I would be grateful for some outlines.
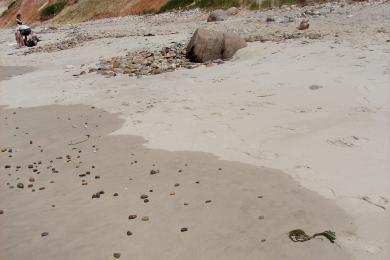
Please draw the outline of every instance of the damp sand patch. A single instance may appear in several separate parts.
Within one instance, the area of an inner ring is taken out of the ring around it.
[[[0,81],[9,79],[14,76],[18,76],[29,72],[31,72],[35,69],[33,67],[23,66],[0,66]]]
[[[303,243],[295,243],[289,239],[289,230],[302,229],[310,234],[324,230],[333,230],[339,238],[356,231],[350,217],[332,201],[302,187],[284,172],[235,162],[223,161],[210,154],[197,152],[171,152],[146,148],[141,137],[109,134],[121,127],[123,121],[116,115],[92,107],[78,106],[47,106],[24,109],[1,109],[0,133],[0,256],[5,259],[26,259],[33,255],[38,259],[111,259],[115,253],[125,259],[213,259],[216,255],[220,259],[312,259],[351,259],[338,240],[332,243],[320,236]]]

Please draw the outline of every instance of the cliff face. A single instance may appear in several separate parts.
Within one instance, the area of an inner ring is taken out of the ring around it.
[[[121,16],[133,14],[139,14],[159,9],[167,0],[86,0],[67,0],[64,8],[55,16],[51,19],[55,22],[67,23],[68,22],[80,22],[95,19],[116,16]],[[15,25],[15,17],[17,13],[21,14],[24,22],[27,24],[33,24],[41,21],[41,13],[45,8],[61,1],[62,0],[0,0],[0,27],[7,27]]]

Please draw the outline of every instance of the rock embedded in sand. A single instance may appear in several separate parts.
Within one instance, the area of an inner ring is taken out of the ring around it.
[[[131,236],[133,233],[131,231],[127,231],[126,235],[127,233],[127,236]]]
[[[151,170],[150,173],[151,175],[155,175],[155,174],[159,173],[159,170]]]
[[[4,214],[4,210],[0,210],[0,215]]]
[[[5,167],[6,169],[11,168],[11,165],[5,165]]]
[[[147,199],[148,197],[148,195],[144,194],[143,194],[139,197],[142,199]]]
[[[197,29],[191,39],[187,47],[187,51],[186,56],[190,61],[195,62],[206,62],[221,59],[225,60],[232,58],[235,53],[240,49],[246,47],[247,45],[246,41],[237,34],[233,33],[226,33],[203,29]]]
[[[114,193],[113,196],[116,197],[118,196],[118,193]]]
[[[113,253],[113,257],[116,258],[120,258],[121,256],[121,254],[119,253]]]
[[[19,183],[18,182],[17,187],[23,189],[24,188],[24,184],[23,183]]]
[[[134,215],[129,215],[128,219],[130,220],[138,218],[137,217],[137,215],[133,214]]]
[[[211,203],[213,201],[210,200],[206,200],[205,203]]]
[[[42,237],[48,236],[49,233],[47,232],[42,232],[41,234],[41,238]]]
[[[149,221],[149,217],[148,216],[144,216],[144,218],[143,216],[141,220],[144,221]]]
[[[30,177],[29,180],[29,182],[35,182],[35,179],[32,177]]]
[[[188,228],[184,227],[180,229],[181,232],[185,232],[188,231]]]

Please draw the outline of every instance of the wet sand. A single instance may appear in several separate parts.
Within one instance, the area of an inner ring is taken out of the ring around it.
[[[13,76],[17,76],[33,71],[33,69],[32,67],[22,66],[0,66],[0,81],[8,79],[12,77]]]
[[[339,236],[354,233],[355,229],[349,216],[334,203],[304,188],[286,174],[279,171],[239,163],[220,160],[211,154],[195,152],[172,152],[144,148],[145,140],[139,137],[109,134],[121,127],[123,121],[116,115],[92,107],[78,106],[45,106],[33,108],[0,109],[0,211],[0,259],[112,259],[117,252],[122,259],[342,259],[351,259],[337,239],[335,245],[324,239],[318,238],[302,243],[294,243],[286,236],[289,230],[301,228],[310,234],[331,229]]]

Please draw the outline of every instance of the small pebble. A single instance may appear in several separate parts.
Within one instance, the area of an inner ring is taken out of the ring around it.
[[[0,215],[4,214],[4,210],[0,210]]]
[[[175,182],[174,187],[177,187],[181,185],[179,183],[176,183]]]
[[[263,220],[264,218],[264,216],[259,216],[259,220]]]
[[[149,201],[149,199],[144,199],[144,203],[148,203]]]
[[[148,195],[144,194],[143,194],[139,197],[142,199],[147,199],[148,197]]]
[[[188,231],[188,228],[185,227],[180,229],[181,232],[185,232]]]
[[[205,203],[211,203],[211,200],[206,200]]]
[[[121,254],[119,253],[113,253],[113,257],[116,258],[120,258],[121,256]]]
[[[127,233],[127,236],[131,236],[133,233],[131,231],[127,231],[126,235]]]
[[[49,236],[47,235],[50,233],[46,232],[43,232],[42,234],[41,232],[41,237]]]
[[[137,215],[129,215],[128,219],[131,220],[137,218]]]
[[[113,196],[116,197],[118,196],[118,193],[114,193]]]
[[[19,183],[18,182],[17,187],[22,189],[23,187],[24,189],[24,184],[23,183]]]
[[[35,180],[32,176],[31,178],[29,178],[30,183],[31,182],[35,182]]]
[[[150,173],[151,175],[155,175],[155,174],[159,173],[159,170],[151,170]]]
[[[141,220],[144,221],[149,221],[149,217],[145,216],[144,217],[143,216]]]

